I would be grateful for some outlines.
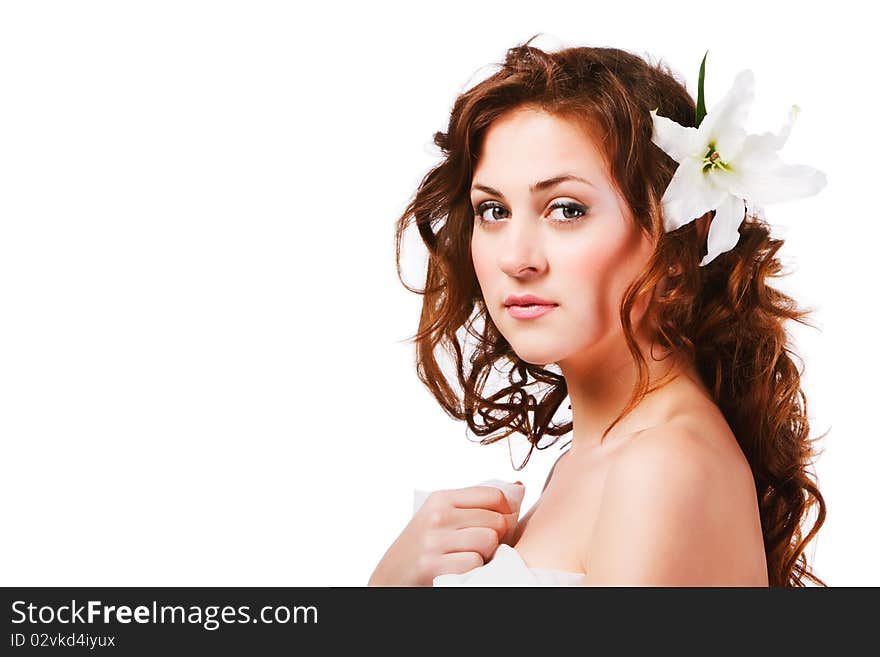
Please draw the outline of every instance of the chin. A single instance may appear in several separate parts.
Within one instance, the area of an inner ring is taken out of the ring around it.
[[[544,366],[550,363],[555,363],[559,356],[558,349],[546,347],[529,347],[512,343],[511,344],[516,354],[521,360],[534,365]]]

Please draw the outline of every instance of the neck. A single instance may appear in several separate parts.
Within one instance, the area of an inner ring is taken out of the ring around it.
[[[558,363],[567,385],[572,409],[573,434],[570,452],[587,453],[601,446],[602,433],[628,404],[637,380],[638,367],[620,334],[610,345],[598,345],[589,352]],[[662,386],[649,393],[622,419],[611,430],[605,440],[639,431],[668,420],[677,405],[673,403],[683,387],[701,386],[692,368],[673,354],[658,353],[658,348],[654,347],[654,356],[663,359],[658,361],[651,357],[650,341],[639,335],[637,339],[646,360],[649,389],[658,384]]]

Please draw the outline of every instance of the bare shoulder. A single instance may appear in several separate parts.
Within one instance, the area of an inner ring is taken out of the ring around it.
[[[732,466],[711,443],[687,426],[672,425],[653,428],[641,433],[622,450],[610,467],[605,481],[600,508],[606,517],[623,517],[624,510],[634,524],[642,524],[647,532],[653,522],[655,532],[663,529],[680,530],[679,524],[709,519],[722,510],[725,497],[725,482],[730,480],[730,474],[724,470]],[[701,528],[703,537],[707,528]]]
[[[725,428],[711,422],[704,424],[682,421],[654,427],[635,436],[617,455],[607,474],[588,554],[585,559],[588,585],[685,586],[716,585],[745,585],[749,582],[759,582],[763,551],[756,501],[747,463],[730,435],[722,435]]]
[[[749,476],[747,461],[727,428],[705,424],[701,426],[691,421],[678,421],[650,428],[633,437],[618,454],[609,470],[609,483],[620,488],[622,484],[640,481],[642,486],[662,483],[674,493],[692,492],[695,486],[706,493],[723,488],[735,479]]]

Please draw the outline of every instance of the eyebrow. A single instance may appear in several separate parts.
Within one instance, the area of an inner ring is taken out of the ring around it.
[[[570,174],[562,174],[548,179],[536,182],[530,186],[530,192],[533,194],[538,191],[542,191],[555,186],[565,181],[574,180],[584,183],[590,186],[594,186],[591,182],[581,177]],[[489,186],[476,183],[472,186],[472,191],[476,189],[504,198],[504,195],[499,191]]]

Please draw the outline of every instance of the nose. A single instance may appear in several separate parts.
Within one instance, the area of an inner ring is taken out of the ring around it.
[[[526,221],[512,221],[506,226],[505,239],[498,245],[501,247],[498,256],[499,265],[502,271],[514,278],[526,279],[541,275],[547,269],[547,263],[544,251],[539,222],[530,220]]]

